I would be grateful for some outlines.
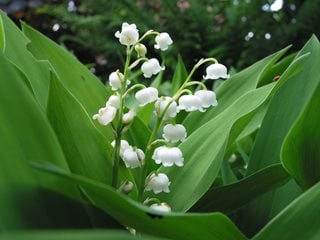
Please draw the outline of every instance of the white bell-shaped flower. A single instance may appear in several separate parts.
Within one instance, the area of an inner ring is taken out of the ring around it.
[[[127,168],[134,168],[139,167],[144,164],[145,155],[143,151],[141,149],[130,147],[123,152],[123,154],[122,158]]]
[[[164,146],[162,146],[155,149],[153,154],[152,159],[154,159],[157,164],[161,164],[165,167],[170,167],[174,165],[174,164],[179,167],[182,167],[184,164],[184,160],[183,155],[181,151],[178,147],[172,147],[172,148]]]
[[[116,108],[111,106],[107,106],[107,107],[99,109],[98,114],[95,114],[93,117],[94,120],[98,120],[98,122],[102,125],[106,126],[107,125],[111,122],[112,122],[116,115],[117,110]]]
[[[184,95],[179,98],[179,110],[185,110],[186,112],[190,112],[199,110],[200,112],[204,112],[204,110],[202,107],[202,103],[201,99],[197,96],[191,95]]]
[[[226,78],[224,79],[229,78],[229,75],[227,73],[227,68],[222,64],[217,63],[209,65],[206,69],[206,76],[203,76],[205,80],[206,79],[213,79]]]
[[[121,88],[121,82],[124,76],[123,75],[123,74],[117,71],[112,72],[109,76],[109,83],[113,91],[115,91]],[[128,86],[130,83],[129,79],[128,81],[127,79],[126,85]]]
[[[131,123],[129,122],[133,122],[132,121],[136,115],[136,111],[132,109],[130,110],[128,111],[130,112],[125,113],[122,118],[122,122],[126,124]]]
[[[150,208],[151,208],[158,211],[163,212],[171,212],[171,208],[168,204],[163,202],[164,203],[157,204],[159,203],[155,203],[151,205],[150,204]]]
[[[153,173],[148,179],[147,182],[145,189],[147,191],[152,191],[156,194],[163,192],[167,192],[166,193],[170,192],[169,187],[170,183],[169,179],[166,174],[162,173],[158,173],[158,174]]]
[[[163,112],[166,108],[169,103],[172,99],[173,98],[169,97],[165,96],[167,97],[162,97],[157,100],[155,104],[155,112],[158,117],[160,117],[163,113]],[[177,107],[177,104],[174,100],[169,106],[164,116],[164,119],[172,118],[176,117],[176,116],[179,111]]]
[[[155,37],[156,45],[155,43],[154,48],[159,49],[161,49],[163,51],[167,50],[169,45],[171,45],[173,42],[171,38],[168,33],[164,32],[162,33],[161,33]]]
[[[213,91],[207,90],[198,90],[200,91],[196,91],[194,95],[200,98],[202,103],[202,107],[205,108],[207,108],[211,106],[217,106],[218,104],[216,97],[216,95]]]
[[[139,39],[139,35],[138,30],[135,24],[129,24],[125,22],[122,25],[121,33],[120,31],[116,31],[115,36],[120,39],[119,40],[121,44],[128,46],[134,45],[138,40]]]
[[[121,140],[120,145],[120,156],[122,159],[124,151],[132,147],[130,145],[126,140]],[[115,145],[115,141],[112,141],[111,144],[111,145],[114,149]]]
[[[118,95],[111,95],[106,103],[106,107],[111,106],[117,109],[121,108],[120,107],[120,96]]]
[[[159,73],[160,71],[165,69],[165,66],[161,67],[159,62],[156,58],[152,58],[142,64],[141,69],[143,73],[144,77],[149,78],[153,75],[155,75]]]
[[[141,107],[149,103],[156,101],[158,98],[158,91],[157,89],[152,87],[148,87],[138,91],[137,93],[136,91],[135,97]]]
[[[121,78],[120,80],[119,75],[122,79],[123,78],[123,74],[118,72],[118,74],[115,70],[115,72],[112,72],[109,76],[109,83],[112,88],[113,91],[114,89],[114,91],[120,88],[121,86]]]
[[[173,142],[174,143],[179,141],[183,141],[185,140],[187,135],[186,130],[184,126],[180,124],[168,124],[164,126],[163,131],[163,138],[167,141]]]

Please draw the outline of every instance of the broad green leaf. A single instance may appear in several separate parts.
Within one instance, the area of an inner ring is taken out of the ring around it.
[[[302,239],[315,240],[319,239],[320,233],[320,220],[319,216],[320,208],[319,202],[320,196],[320,183],[318,183],[308,190],[295,200],[288,206],[284,209],[263,228],[258,234],[254,236],[253,240],[260,240],[279,239],[283,240]]]
[[[84,218],[83,208],[78,206],[64,198],[47,190],[42,188],[41,184],[51,189],[58,189],[62,192],[69,192],[75,196],[77,193],[60,184],[61,182],[48,176],[43,178],[39,181],[38,174],[27,164],[31,161],[38,162],[50,162],[55,164],[66,171],[69,171],[62,150],[56,137],[45,115],[24,82],[20,71],[14,66],[10,62],[1,52],[0,54],[0,150],[0,231],[11,229],[20,229],[62,226],[69,227],[84,226],[89,223]],[[51,208],[54,206],[53,201],[60,204],[60,208]],[[58,222],[53,220],[58,218]]]
[[[134,240],[138,238],[129,233],[129,232],[109,230],[54,230],[43,230],[41,231],[35,231],[12,233],[4,233],[1,237],[0,235],[0,240]],[[157,238],[149,236],[140,237],[140,235],[138,239],[145,240],[149,239],[152,240],[160,240],[165,238]]]
[[[112,151],[112,147],[105,138],[95,127],[92,121],[86,112],[77,100],[65,89],[57,78],[52,73],[49,95],[49,99],[47,109],[48,118],[59,140],[62,147],[71,171],[78,174],[83,175],[104,183],[111,184],[112,166],[111,157]]]
[[[265,116],[260,129],[258,133],[249,164],[247,174],[251,174],[267,166],[280,162],[280,151],[284,140],[296,119],[303,110],[310,99],[320,80],[320,75],[318,74],[320,62],[320,48],[318,40],[313,36],[302,50],[298,54],[296,58],[288,68],[279,81],[276,91]],[[239,222],[247,232],[249,234],[253,234],[284,208],[284,207],[301,193],[298,187],[292,180],[288,184],[259,198],[247,207],[243,209],[243,217]],[[305,57],[303,62],[305,67],[302,71],[300,65],[294,66],[306,53],[310,53],[309,56]],[[291,71],[291,65],[293,70]]]
[[[171,91],[172,95],[177,91],[186,79],[188,74],[186,68],[184,64],[181,56],[179,54],[177,61],[176,68],[175,66],[174,74],[172,80],[172,87]]]
[[[210,213],[202,214],[192,213],[188,214],[178,213],[162,213],[149,208],[139,203],[132,200],[124,195],[117,192],[108,186],[74,174],[69,174],[51,165],[45,165],[33,165],[39,169],[54,174],[68,182],[70,181],[79,186],[94,205],[108,213],[125,226],[129,226],[140,232],[162,237],[167,237],[171,239],[183,239],[187,240],[200,239],[209,239],[214,240],[219,239],[238,240],[247,239],[226,216],[220,213]]]
[[[220,169],[229,138],[229,135],[234,125],[238,122],[242,122],[246,117],[254,112],[259,106],[265,102],[272,90],[275,84],[271,84],[261,88],[251,91],[234,102],[228,109],[210,121],[205,124],[187,138],[180,146],[184,156],[185,164],[182,168],[173,167],[169,168],[161,168],[159,172],[165,172],[171,180],[170,190],[170,194],[159,194],[161,199],[169,203],[175,211],[186,211],[210,188]]]
[[[320,129],[319,121],[320,117],[320,113],[319,109],[320,103],[320,83],[318,86],[308,104],[300,116],[291,129],[284,142],[281,152],[281,159],[284,166],[295,179],[302,188],[306,189],[317,183],[320,179]]]
[[[1,38],[3,39],[2,50],[5,56],[11,61],[19,68],[20,68],[28,79],[33,93],[34,93],[36,99],[39,103],[44,110],[47,102],[48,95],[49,83],[49,67],[48,63],[41,61],[36,60],[28,50],[27,45],[29,41],[20,30],[9,18],[5,13],[0,10],[0,30]]]
[[[229,79],[227,80],[218,88],[216,93],[219,104],[218,106],[207,110],[205,114],[197,112],[193,112],[187,116],[183,123],[186,127],[189,135],[193,132],[199,127],[217,116],[229,107],[242,96],[246,94],[256,88],[260,77],[264,72],[271,68],[276,61],[286,52],[288,48],[286,48],[278,52],[263,59],[244,70],[234,75]]]
[[[221,211],[225,213],[229,213],[235,211],[235,210],[251,201],[257,197],[286,183],[290,178],[289,174],[284,170],[281,164],[276,164],[265,168],[239,181],[232,184],[227,185],[216,188],[211,188],[195,205],[191,210],[198,211]]]
[[[264,118],[267,110],[269,106],[270,105],[266,104],[262,106],[261,106],[259,110],[257,112],[252,118],[248,124],[243,130],[239,136],[237,137],[237,141],[238,141],[248,136],[258,129],[259,129]]]
[[[285,57],[278,62],[274,65],[260,77],[259,81],[258,86],[261,86],[269,83],[278,79],[276,78],[282,75],[282,74],[287,68],[294,59],[296,57],[296,53],[294,53],[287,56]]]
[[[23,33],[32,41],[28,44],[28,48],[36,59],[49,61],[51,68],[66,89],[71,92],[74,97],[78,100],[90,117],[97,113],[100,107],[104,106],[107,99],[110,93],[97,77],[96,77],[70,53],[63,48],[52,41],[26,24],[22,24]],[[110,142],[113,140],[113,135],[109,127],[102,127],[97,123],[95,123],[97,128],[104,133]]]

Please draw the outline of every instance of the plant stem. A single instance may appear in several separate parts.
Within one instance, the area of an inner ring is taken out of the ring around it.
[[[143,194],[145,185],[145,181],[148,173],[148,162],[151,157],[151,152],[152,148],[151,145],[154,140],[155,137],[161,126],[166,113],[172,103],[173,102],[183,93],[187,91],[188,93],[189,89],[184,89],[188,86],[188,82],[192,79],[191,78],[194,73],[200,66],[206,62],[212,61],[216,63],[217,63],[217,60],[213,58],[210,58],[206,59],[200,59],[196,65],[193,68],[182,85],[178,90],[177,92],[168,103],[161,114],[157,119],[155,126],[152,132],[148,141],[147,146],[145,150],[145,164],[146,165],[142,166],[140,180],[138,189],[139,191],[138,201],[142,202]],[[190,85],[197,84],[192,82]],[[204,87],[205,89],[205,85],[203,83]]]
[[[139,201],[140,201],[144,200],[142,199],[145,185],[145,181],[148,173],[148,161],[151,157],[151,149],[152,151],[151,145],[156,136],[157,132],[158,132],[162,122],[162,118],[160,117],[161,118],[157,118],[155,126],[149,138],[145,151],[145,164],[142,166],[140,179],[139,188]]]
[[[124,109],[125,102],[123,96],[125,93],[128,75],[129,69],[130,61],[132,50],[133,49],[128,46],[127,45],[126,54],[126,60],[124,70],[123,78],[121,83],[120,94],[120,105],[118,115],[118,123],[116,128],[115,141],[115,145],[113,157],[113,169],[112,182],[112,186],[117,189],[119,171],[120,153],[121,142],[122,136],[122,129],[123,127],[122,120]]]

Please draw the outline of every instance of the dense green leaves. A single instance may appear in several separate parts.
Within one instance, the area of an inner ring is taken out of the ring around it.
[[[0,29],[3,41],[0,47],[5,56],[11,61],[19,68],[23,71],[24,75],[27,77],[33,93],[36,99],[43,109],[45,109],[47,101],[48,96],[49,84],[49,66],[47,62],[41,61],[36,60],[28,50],[27,45],[29,41],[14,23],[8,18],[4,12],[0,11]]]
[[[315,240],[319,239],[320,233],[320,220],[319,216],[320,206],[318,203],[320,198],[320,183],[318,183],[313,187],[311,188],[294,201],[282,211],[263,228],[253,239],[258,240],[279,239],[283,240],[302,239]]]
[[[47,114],[50,122],[56,133],[60,143],[63,149],[71,171],[78,174],[86,176],[105,183],[111,183],[112,167],[111,159],[112,147],[100,132],[95,127],[92,121],[78,101],[65,89],[56,77],[52,74],[50,86],[49,99],[47,109]]]
[[[257,136],[255,144],[251,155],[247,173],[249,175],[269,165],[280,162],[280,151],[285,138],[290,130],[292,125],[303,110],[310,99],[320,80],[319,70],[320,60],[320,46],[318,40],[313,36],[306,45],[298,54],[292,64],[294,71],[290,71],[290,66],[280,79],[280,87],[271,100],[270,105]],[[276,191],[265,195],[256,200],[243,211],[243,217],[239,222],[246,228],[248,232],[253,233],[259,229],[284,208],[289,203],[299,195],[300,191],[297,185],[292,181]],[[311,53],[303,58],[306,60],[302,62],[304,69],[299,63],[296,67],[295,62],[301,61],[301,57],[307,53]]]
[[[28,48],[35,57],[40,60],[45,60],[49,62],[52,70],[61,81],[64,87],[74,95],[74,96],[84,108],[89,115],[91,116],[97,112],[100,106],[104,105],[110,92],[102,85],[101,81],[97,78],[83,65],[72,55],[60,46],[59,46],[32,28],[25,24],[22,25],[24,34],[32,41],[28,44]],[[97,128],[104,133],[107,138],[112,142],[112,135],[111,130],[107,127],[102,128],[99,124],[96,124]]]
[[[296,180],[303,189],[309,188],[320,180],[320,150],[319,146],[320,140],[320,124],[319,126],[320,114],[319,108],[320,100],[320,85],[319,83],[311,99],[299,118],[295,123],[286,138],[281,153],[282,161],[285,167],[288,171]]]
[[[262,194],[286,183],[291,177],[288,175],[280,164],[276,164],[261,170],[243,179],[232,184],[226,185],[219,187],[214,187],[207,191],[206,193],[197,203],[191,210],[198,211],[220,211],[228,213],[234,211],[243,205],[251,201]]]
[[[55,174],[60,178],[65,179],[66,183],[71,182],[79,186],[94,205],[108,213],[125,226],[134,227],[137,231],[159,236],[166,237],[173,239],[199,239],[229,239],[239,240],[246,239],[230,220],[224,215],[220,213],[200,214],[166,213],[162,214],[159,212],[146,207],[118,193],[108,186],[73,174],[71,175],[56,167],[51,165],[38,164],[33,166],[39,169]]]
[[[70,231],[72,230],[58,231],[50,231],[42,231],[22,232],[16,233],[4,234],[0,236],[0,240],[58,240],[114,240],[133,240],[138,238],[130,234],[123,231],[117,231],[95,230],[76,230]],[[164,238],[158,238],[147,236],[149,237],[139,237],[139,239],[144,240],[160,240]]]
[[[73,227],[84,222],[80,219],[83,215],[83,209],[77,207],[69,201],[39,186],[42,185],[50,189],[58,189],[62,192],[69,192],[74,195],[77,194],[63,185],[58,181],[49,177],[42,178],[40,182],[36,173],[29,167],[29,162],[33,161],[40,162],[51,162],[68,171],[64,156],[58,141],[45,115],[30,92],[20,71],[8,61],[4,55],[0,52],[0,101],[1,105],[0,110],[0,165],[0,230],[51,227],[62,225]],[[56,204],[51,202],[61,203],[61,207],[57,209],[52,209],[49,205]],[[77,218],[74,221],[72,215]]]

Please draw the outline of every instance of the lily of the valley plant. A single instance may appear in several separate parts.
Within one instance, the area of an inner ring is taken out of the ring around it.
[[[207,89],[203,82],[199,81],[192,81],[191,78],[196,70],[205,63],[209,63],[206,70],[205,80],[210,79],[228,78],[227,69],[214,58],[200,59],[195,65],[181,86],[173,96],[159,96],[156,88],[146,86],[142,84],[136,84],[130,87],[132,81],[130,73],[134,68],[140,67],[144,77],[149,78],[165,70],[165,66],[161,66],[159,60],[155,58],[149,58],[146,56],[147,48],[142,42],[146,37],[155,36],[155,43],[154,48],[163,51],[167,50],[173,42],[169,34],[165,32],[161,33],[150,30],[139,38],[139,31],[135,24],[123,23],[121,31],[117,31],[115,35],[119,40],[122,45],[126,46],[126,58],[125,65],[123,70],[116,70],[109,75],[109,84],[114,93],[106,102],[105,107],[99,109],[98,113],[93,116],[101,125],[112,125],[115,140],[111,143],[114,149],[113,160],[113,171],[112,184],[114,188],[120,188],[123,192],[128,193],[136,186],[139,196],[138,200],[154,209],[162,211],[170,211],[170,206],[159,199],[155,198],[150,198],[144,199],[144,192],[149,191],[157,194],[162,192],[170,193],[170,180],[166,174],[162,173],[158,170],[154,171],[149,170],[150,161],[153,161],[160,166],[167,167],[177,166],[182,168],[184,164],[184,158],[183,153],[176,145],[186,139],[187,135],[186,128],[182,125],[177,123],[175,118],[180,111],[190,112],[195,111],[205,112],[207,108],[217,106],[218,103],[214,92]],[[141,149],[133,143],[130,143],[123,137],[125,132],[129,129],[138,109],[128,109],[126,106],[126,99],[130,94],[134,94],[138,106],[142,108],[148,104],[154,104],[154,113],[156,120],[151,134],[145,149]],[[128,169],[140,168],[140,181],[137,182],[137,186],[128,180],[119,187],[119,166],[121,160]],[[197,85],[199,90],[193,92],[188,88],[193,85]],[[161,130],[163,139],[157,139],[157,135]]]

